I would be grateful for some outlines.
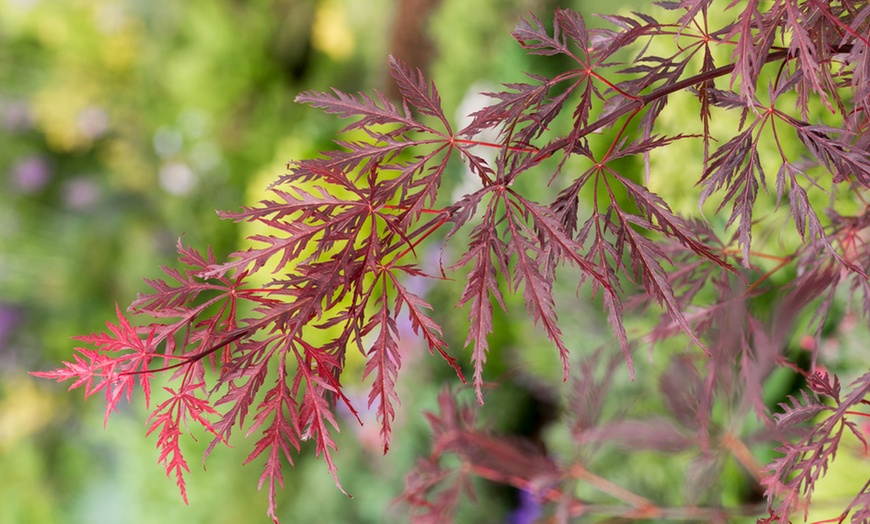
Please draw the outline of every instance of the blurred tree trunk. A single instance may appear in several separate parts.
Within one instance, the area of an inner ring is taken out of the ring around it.
[[[439,5],[442,0],[397,0],[396,13],[393,25],[390,47],[391,54],[400,60],[427,73],[434,54],[434,46],[429,34],[429,17]],[[400,98],[397,86],[391,80],[386,87],[388,95],[394,98]]]

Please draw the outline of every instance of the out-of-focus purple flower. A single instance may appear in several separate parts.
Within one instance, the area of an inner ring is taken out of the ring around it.
[[[43,188],[49,181],[51,174],[51,167],[47,159],[41,156],[28,156],[19,160],[12,170],[12,182],[15,188],[24,193],[33,193]]]
[[[68,208],[77,211],[85,210],[93,207],[99,200],[101,196],[101,191],[95,182],[86,176],[79,176],[69,180],[64,184],[63,195],[64,202]]]
[[[541,509],[540,505],[532,493],[526,490],[519,490],[519,505],[508,517],[507,524],[533,524],[541,515]]]
[[[109,117],[106,111],[102,108],[98,106],[88,106],[80,111],[77,118],[77,124],[80,130],[84,135],[93,140],[98,138],[104,134],[108,128],[109,124]]]
[[[30,129],[32,125],[32,119],[25,103],[18,101],[12,101],[10,102],[0,103],[0,119],[3,129],[8,132],[21,132]]]
[[[22,315],[19,309],[13,306],[6,304],[0,304],[0,354],[6,349],[7,343],[13,334],[16,326],[18,325],[21,320]]]

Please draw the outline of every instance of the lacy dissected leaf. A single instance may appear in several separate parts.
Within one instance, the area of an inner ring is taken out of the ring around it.
[[[574,374],[569,402],[569,413],[575,422],[571,432],[578,441],[583,432],[598,425],[600,420],[613,379],[618,360],[614,354],[607,359],[602,348],[598,348],[593,354],[583,358],[577,367],[578,372]],[[599,377],[596,369],[599,365],[599,361],[606,358],[605,371]]]
[[[642,13],[634,12],[635,19],[629,16],[601,14],[597,15],[622,30],[616,31],[608,29],[595,29],[590,31],[590,42],[593,54],[599,62],[603,62],[645,36],[657,33],[662,30],[662,25],[650,16]]]
[[[822,395],[833,399],[836,403],[840,403],[840,386],[839,377],[820,369],[818,369],[807,378],[807,385],[812,391],[818,395]]]
[[[330,366],[319,366],[314,363],[316,356],[316,349],[304,343],[304,350],[300,351],[294,347],[293,351],[296,356],[298,366],[291,390],[294,396],[301,395],[299,403],[299,426],[302,430],[301,441],[313,439],[315,443],[315,456],[322,456],[335,483],[337,488],[346,494],[339,481],[336,467],[331,453],[338,449],[332,436],[332,429],[339,430],[329,398],[339,394]],[[316,362],[324,362],[322,358]]]
[[[788,179],[788,201],[796,228],[804,241],[825,238],[824,230],[819,218],[809,200],[808,194],[798,181],[798,176],[807,177],[800,169],[786,161],[782,164],[777,173],[777,203],[781,200],[782,195]]]
[[[779,406],[783,411],[774,415],[775,419],[780,426],[795,426],[811,420],[824,411],[830,410],[831,408],[822,404],[816,396],[809,397],[805,391],[801,391],[801,398],[799,399],[790,395],[787,402],[780,403]]]
[[[732,88],[738,77],[742,80],[739,84],[742,96],[750,101],[754,96],[759,76],[769,50],[773,43],[776,21],[774,16],[767,18],[763,17],[759,9],[759,0],[748,0],[743,7],[742,12],[738,13],[736,22],[732,26],[724,38],[735,42],[732,58],[734,66],[731,82]]]
[[[449,355],[447,345],[441,338],[442,332],[441,327],[424,311],[433,307],[426,302],[422,298],[408,290],[397,277],[393,271],[387,272],[396,291],[396,297],[394,309],[396,316],[400,313],[406,305],[407,316],[410,321],[413,332],[423,337],[431,354],[438,353],[457,373],[460,380],[465,381],[458,363],[454,358]],[[412,268],[398,266],[394,268],[421,277],[422,273]]]
[[[299,425],[298,408],[294,393],[289,389],[286,363],[282,363],[278,368],[278,376],[275,386],[267,392],[248,431],[248,436],[266,423],[271,416],[271,423],[263,430],[262,435],[245,461],[245,465],[262,454],[267,453],[264,469],[259,481],[258,488],[262,489],[263,484],[268,480],[268,515],[277,522],[275,511],[277,507],[276,495],[278,486],[284,487],[282,468],[282,457],[292,466],[294,462],[292,458],[291,447],[299,453],[301,429]]]
[[[587,253],[586,258],[607,281],[613,293],[603,292],[602,297],[604,307],[607,313],[609,323],[618,340],[631,377],[635,377],[628,337],[623,321],[623,305],[618,293],[621,289],[618,271],[623,267],[621,248],[614,245],[605,238],[610,210],[604,215],[592,214],[579,230],[577,237],[579,243],[585,243],[593,230],[591,245]],[[593,282],[593,293],[598,291],[598,280]]]
[[[814,312],[811,320],[816,326],[816,335],[820,336],[823,326],[833,304],[835,292],[841,281],[841,273],[839,265],[831,257],[824,255],[823,257],[815,256],[809,256],[799,262],[806,269],[786,287],[789,291],[784,300],[785,307],[780,309],[780,315],[774,324],[774,333],[781,333],[780,337],[784,338],[791,327],[791,320],[804,307],[821,299],[815,306]]]
[[[432,455],[420,460],[406,478],[403,498],[411,505],[415,512],[414,522],[438,522],[453,521],[463,490],[469,498],[474,496],[469,480],[471,474],[536,493],[540,486],[545,486],[560,474],[557,465],[540,448],[524,440],[491,434],[475,428],[473,413],[466,407],[459,405],[448,390],[439,395],[439,413],[426,413],[433,432]],[[446,455],[454,455],[460,459],[462,466],[452,471],[442,466],[439,460]]]
[[[870,150],[857,148],[846,141],[851,137],[844,130],[828,126],[814,125],[797,125],[795,128],[800,139],[814,157],[834,174],[834,183],[840,183],[853,178],[865,187],[870,187]]]
[[[213,403],[216,408],[225,405],[230,406],[213,425],[216,432],[216,438],[211,442],[204,455],[207,457],[218,443],[228,442],[234,428],[243,427],[251,408],[255,403],[260,389],[265,382],[269,369],[269,359],[275,350],[270,348],[279,337],[273,337],[264,341],[247,341],[236,349],[230,361],[226,363],[220,379],[222,383],[227,385],[225,393]]]
[[[305,103],[341,118],[348,118],[361,117],[359,120],[346,126],[342,132],[346,132],[356,129],[367,129],[377,125],[397,124],[398,128],[387,131],[384,136],[395,137],[409,131],[426,131],[431,129],[418,122],[411,115],[401,113],[389,99],[382,93],[375,91],[376,100],[362,93],[355,96],[333,89],[333,93],[324,93],[309,91],[296,96],[295,102]]]
[[[426,212],[431,212],[430,207],[435,204],[442,179],[450,158],[450,153],[454,146],[447,147],[442,145],[426,154],[416,156],[413,161],[404,163],[396,163],[382,167],[396,172],[395,177],[380,184],[378,190],[383,196],[384,203],[397,198],[402,204],[402,223],[406,228],[413,220],[418,220]],[[491,169],[483,163],[475,163],[478,173],[491,173]],[[467,158],[475,158],[460,147],[456,147]]]
[[[559,351],[563,366],[563,378],[567,380],[569,365],[568,357],[569,351],[562,338],[562,333],[559,327],[552,293],[552,278],[545,278],[546,267],[550,262],[539,244],[531,240],[535,236],[524,223],[524,217],[517,215],[514,201],[504,198],[507,228],[510,233],[510,240],[507,245],[507,254],[516,258],[513,276],[513,287],[515,291],[523,284],[523,294],[529,314],[535,323],[542,325],[550,341],[555,344]],[[530,208],[519,208],[520,214]]]
[[[615,177],[624,187],[629,194],[639,210],[650,223],[654,222],[658,225],[657,229],[666,235],[673,238],[692,251],[697,255],[733,272],[733,268],[708,246],[698,240],[685,220],[672,212],[669,206],[662,198],[651,191],[646,187],[635,183],[629,179],[614,172]]]
[[[207,399],[198,397],[196,392],[203,396],[205,387],[203,383],[186,383],[177,391],[167,387],[163,389],[170,394],[170,398],[155,408],[149,417],[151,424],[146,432],[146,436],[156,431],[158,435],[157,447],[160,451],[158,461],[164,465],[168,477],[174,475],[184,501],[188,502],[183,474],[190,471],[187,463],[180,448],[179,440],[183,432],[181,426],[186,426],[189,420],[194,420],[211,433],[216,433],[208,417],[218,414],[216,410],[210,405]]]
[[[453,132],[434,81],[392,56],[388,68],[402,98],[394,101],[382,93],[303,92],[296,100],[350,121],[343,130],[354,134],[317,158],[291,162],[260,203],[220,214],[222,219],[257,223],[258,231],[226,259],[178,243],[180,270],[168,266],[128,310],[152,319],[135,328],[121,312],[106,332],[77,338],[94,348],[81,348],[57,370],[35,374],[106,396],[106,418],[139,383],[148,402],[153,374],[168,371],[168,398],[150,415],[148,432],[157,434],[160,461],[186,497],[183,474],[189,470],[179,445],[183,425],[192,420],[215,436],[205,455],[239,428],[259,435],[246,461],[264,460],[259,486],[268,485],[268,515],[277,521],[277,489],[284,484],[283,468],[309,439],[340,489],[334,458],[337,404],[357,414],[343,390],[348,350],[366,354],[365,379],[373,381],[367,402],[375,411],[385,452],[390,444],[399,400],[395,387],[401,370],[400,319],[463,377],[426,299],[403,279],[423,276],[421,258],[449,222],[439,256],[459,251],[452,269],[466,278],[458,304],[468,306],[475,393],[480,404],[495,302],[505,309],[500,283],[522,296],[532,323],[541,326],[562,359],[565,379],[572,368],[553,294],[566,268],[576,270],[570,284],[579,294],[588,280],[592,298],[598,293],[632,378],[634,337],[642,337],[655,350],[664,339],[686,333],[695,347],[671,361],[658,387],[672,418],[623,416],[601,422],[618,354],[608,360],[605,377],[596,381],[590,362],[581,362],[574,392],[575,440],[667,452],[707,446],[714,430],[742,425],[739,411],[751,404],[783,444],[765,482],[771,502],[770,518],[785,521],[797,503],[808,502],[847,429],[865,442],[854,419],[870,388],[865,375],[843,395],[837,376],[821,374],[822,351],[812,350],[809,391],[787,397],[771,423],[765,408],[765,381],[778,364],[806,373],[784,359],[804,311],[817,302],[810,324],[818,345],[840,283],[848,283],[847,300],[860,294],[865,315],[870,315],[869,211],[840,211],[840,203],[864,205],[870,180],[870,38],[870,8],[866,2],[681,0],[660,3],[670,20],[644,13],[602,16],[609,28],[588,28],[579,12],[557,9],[550,30],[535,14],[520,22],[512,36],[551,72],[508,84],[458,133]],[[579,518],[596,505],[577,499],[573,483],[588,473],[579,461],[566,471],[540,446],[476,428],[473,412],[445,393],[439,397],[440,414],[426,414],[434,433],[433,450],[407,478],[405,495],[420,522],[454,521],[461,494],[477,476],[520,489],[538,499],[558,502],[553,518]],[[667,173],[652,170],[651,151],[668,152],[692,131],[666,129],[670,95],[681,91],[697,97],[704,150],[699,202],[721,193],[718,215],[730,202],[734,236],[725,242],[714,233],[719,217],[706,224],[684,219],[646,185]],[[771,135],[779,157],[776,204],[786,200],[804,246],[778,254],[752,249],[754,208],[763,199],[765,142]],[[665,508],[601,477],[596,486],[627,505],[603,509],[627,518],[727,518],[747,508],[704,508],[702,495],[690,495],[691,508]],[[621,294],[627,281],[644,290],[645,298],[628,298],[628,311],[656,302],[665,310],[653,331],[628,337]],[[442,182],[452,191],[451,158],[459,156],[472,172],[465,196],[447,201]],[[720,474],[721,459],[706,452],[695,460],[686,481]],[[809,156],[833,175],[789,155],[781,126],[793,129]],[[750,312],[779,290],[787,290],[764,323]],[[866,484],[847,507],[860,519],[868,513]],[[740,113],[731,135],[715,122],[723,112]],[[746,270],[740,273],[727,262],[736,238]],[[567,185],[549,206],[540,204],[550,184]],[[624,168],[643,161],[643,185],[612,162]],[[756,94],[761,79],[771,77],[767,105]],[[777,270],[794,265],[795,275],[783,289]],[[829,208],[823,214],[815,203],[829,191]],[[448,454],[462,465],[453,472],[441,458]],[[728,449],[754,474],[752,459]],[[593,165],[576,176],[574,161]],[[494,143],[474,139],[489,133],[500,136]],[[734,50],[729,63],[715,48]],[[769,272],[758,258],[777,264]],[[491,148],[494,161],[477,151]]]
[[[468,335],[465,342],[466,346],[474,344],[473,356],[474,368],[473,378],[478,400],[482,404],[483,367],[486,362],[486,356],[488,349],[488,336],[492,329],[493,306],[490,297],[490,293],[504,310],[506,310],[497,279],[498,271],[492,257],[498,261],[502,274],[507,274],[507,246],[496,236],[494,214],[490,211],[481,224],[473,229],[468,251],[457,262],[455,267],[461,267],[473,261],[474,265],[469,273],[467,282],[457,306],[461,306],[470,302],[470,323]],[[496,205],[491,202],[490,206]]]
[[[378,137],[396,137],[410,131],[427,131],[435,133],[433,129],[415,120],[409,111],[409,105],[425,115],[436,117],[443,125],[448,134],[452,134],[447,120],[443,113],[440,96],[433,82],[427,80],[419,69],[413,68],[391,55],[389,62],[391,75],[396,81],[405,103],[402,113],[384,94],[376,91],[376,100],[362,93],[355,96],[344,93],[336,89],[331,93],[309,91],[296,96],[296,102],[306,103],[342,118],[362,117],[357,121],[349,125],[343,130],[363,129],[370,132],[373,126],[394,124],[399,127],[380,133],[373,133]]]
[[[340,187],[353,191],[357,187],[346,174],[355,171],[365,173],[377,168],[383,163],[387,163],[413,144],[405,140],[384,136],[376,143],[335,141],[338,146],[345,148],[322,153],[325,158],[304,160],[288,164],[291,173],[280,176],[270,187],[291,185],[301,182],[317,181],[334,183]]]
[[[785,411],[783,416],[777,418],[778,427],[788,426],[805,421],[814,409],[817,413],[823,410],[831,414],[822,422],[813,427],[796,443],[789,443],[777,449],[783,456],[775,459],[769,467],[769,473],[762,482],[766,488],[766,495],[773,504],[776,500],[776,514],[785,522],[800,502],[805,511],[811,501],[816,482],[827,473],[828,465],[834,458],[839,448],[844,431],[848,430],[860,440],[867,450],[868,444],[860,428],[848,418],[850,412],[857,404],[862,404],[870,393],[870,373],[862,376],[850,385],[851,391],[836,407],[819,405],[817,399],[804,395],[805,405],[792,398],[792,405],[782,405]]]
[[[764,174],[758,153],[753,141],[752,126],[722,146],[711,156],[708,168],[699,182],[703,187],[700,197],[701,205],[716,191],[725,189],[725,193],[717,211],[721,210],[727,202],[732,202],[732,212],[727,222],[728,227],[739,218],[738,237],[743,253],[744,264],[748,264],[752,233],[752,213],[759,187],[765,185]]]
[[[494,127],[500,130],[503,140],[510,140],[520,150],[525,147],[533,140],[538,138],[548,129],[547,125],[558,116],[571,93],[579,84],[577,82],[562,93],[553,98],[549,97],[550,92],[559,81],[535,75],[529,75],[539,84],[508,84],[504,86],[516,92],[486,93],[502,101],[489,106],[473,114],[474,120],[462,132],[466,135],[472,135],[484,128]]]
[[[190,310],[190,303],[196,300],[199,294],[205,291],[215,289],[214,284],[200,281],[196,279],[196,274],[211,265],[217,262],[210,249],[206,258],[192,247],[183,245],[180,238],[177,243],[177,249],[179,253],[179,262],[188,267],[183,272],[170,267],[160,267],[163,271],[178,284],[171,284],[161,279],[145,279],[145,282],[155,291],[147,294],[140,294],[127,310],[134,312],[145,312],[155,317],[182,316],[185,312]],[[224,279],[223,284],[230,283]]]
[[[463,492],[472,492],[471,474],[461,470],[455,471],[442,468],[437,458],[423,457],[417,461],[414,467],[405,477],[405,488],[402,497],[412,508],[411,522],[417,524],[436,524],[455,521],[455,515]]]
[[[394,404],[399,404],[399,398],[395,390],[395,386],[401,364],[401,356],[398,346],[398,329],[394,318],[388,306],[387,299],[384,295],[377,298],[378,308],[370,321],[363,329],[362,335],[375,331],[377,335],[367,353],[368,359],[363,375],[363,380],[373,374],[373,381],[368,400],[369,407],[376,405],[377,417],[381,424],[380,434],[385,454],[388,450],[392,431],[391,423],[395,418],[395,409]]]
[[[201,359],[207,355],[214,366],[217,351],[223,349],[222,360],[227,361],[231,343],[244,336],[244,332],[236,331],[239,325],[236,313],[240,307],[266,306],[280,302],[259,289],[249,289],[245,287],[247,273],[242,271],[231,278],[220,274],[210,279],[202,279],[200,275],[218,264],[210,249],[206,258],[193,248],[184,245],[178,240],[179,261],[188,266],[183,273],[166,267],[164,271],[178,283],[169,283],[161,279],[145,280],[155,292],[139,295],[128,309],[135,314],[146,314],[164,322],[151,325],[156,343],[163,342],[165,356],[178,355],[179,359],[165,359],[166,369],[179,368],[178,373],[183,374],[193,373],[198,380],[203,380],[204,369]],[[180,363],[186,360],[193,366],[182,371]]]
[[[433,82],[426,79],[420,69],[413,68],[391,55],[389,61],[391,75],[396,80],[398,87],[406,102],[421,112],[422,114],[438,118],[445,128],[448,134],[452,134],[449,124],[442,110],[440,96]]]
[[[637,279],[643,286],[646,292],[664,306],[673,319],[690,338],[696,344],[705,351],[709,353],[705,345],[693,331],[681,310],[661,261],[671,262],[658,245],[635,231],[630,224],[634,224],[645,229],[652,229],[651,224],[640,217],[618,213],[617,215],[623,224],[621,240],[627,243],[630,247],[632,271]]]
[[[553,36],[549,35],[547,29],[540,19],[531,14],[531,21],[522,20],[512,33],[513,37],[528,51],[532,54],[551,56],[557,54],[565,54],[569,56],[573,56],[568,45],[568,36],[578,42],[582,40],[585,44],[586,38],[585,24],[579,14],[573,14],[557,9],[554,22]],[[563,34],[563,23],[566,23],[568,30]],[[585,50],[587,45],[583,45],[579,48]]]
[[[597,271],[594,265],[589,263],[583,256],[583,245],[573,239],[563,231],[562,225],[553,210],[524,198],[512,190],[508,205],[522,215],[523,219],[530,219],[535,229],[535,237],[540,244],[541,253],[547,253],[551,255],[554,261],[561,260],[579,268],[582,273],[581,284],[588,275],[595,280],[596,284],[604,288],[607,292],[615,293],[607,279]]]
[[[106,403],[104,425],[108,424],[109,415],[118,409],[121,399],[125,398],[130,403],[136,380],[138,379],[147,405],[150,401],[150,381],[153,376],[148,371],[150,361],[156,357],[154,334],[152,330],[146,328],[147,337],[143,340],[139,329],[132,326],[116,304],[117,325],[110,322],[105,323],[109,331],[74,338],[92,345],[96,349],[76,348],[75,362],[64,362],[61,368],[46,372],[33,372],[35,376],[61,381],[74,380],[68,390],[83,387],[86,398],[100,391],[104,391]]]
[[[659,380],[659,389],[663,396],[671,413],[685,427],[695,429],[699,427],[699,417],[702,406],[702,393],[704,386],[702,378],[693,362],[688,357],[678,357],[673,359],[668,367]]]

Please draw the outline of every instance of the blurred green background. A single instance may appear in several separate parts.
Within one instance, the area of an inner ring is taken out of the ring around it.
[[[215,209],[233,209],[259,201],[290,159],[308,158],[330,147],[342,122],[292,102],[300,91],[335,87],[349,92],[393,89],[386,68],[389,52],[426,70],[437,83],[447,115],[456,115],[468,93],[497,89],[499,83],[522,81],[524,70],[540,71],[508,34],[519,18],[531,12],[548,21],[555,6],[582,8],[582,4],[540,0],[225,0],[155,1],[133,0],[0,0],[0,481],[0,523],[78,523],[267,522],[265,494],[257,491],[261,461],[241,467],[252,443],[238,437],[234,448],[217,448],[202,468],[198,459],[209,438],[199,434],[183,443],[192,471],[188,478],[189,508],[157,462],[154,437],[144,437],[147,412],[138,401],[111,418],[105,431],[101,398],[83,402],[81,392],[29,376],[27,371],[52,369],[71,357],[72,336],[98,331],[146,287],[141,278],[161,276],[159,265],[174,265],[177,237],[202,250],[209,244],[220,257],[242,246],[246,228],[216,218]],[[279,514],[284,522],[404,522],[407,509],[391,501],[402,492],[403,476],[429,447],[423,410],[434,409],[436,394],[452,376],[417,347],[423,357],[407,359],[399,385],[402,403],[389,456],[382,456],[374,421],[363,427],[343,418],[336,462],[344,488],[356,498],[348,499],[336,490],[322,462],[306,452],[285,473],[286,489],[280,493]],[[558,358],[545,338],[499,316],[488,364],[489,379],[513,375],[519,365],[533,377],[562,378]],[[578,302],[562,313],[568,338],[594,349],[610,336],[598,311]],[[484,418],[497,428],[518,432],[529,395],[509,386],[492,395]],[[429,290],[450,345],[461,348],[467,311],[453,309],[460,288]],[[491,486],[478,503],[463,509],[465,522],[501,522],[514,502]],[[695,212],[696,194],[686,195],[686,183],[656,187],[681,209]],[[629,389],[624,398],[640,405],[639,387],[656,383],[655,377],[630,385],[621,369],[617,380]],[[445,194],[462,185],[462,168],[457,163],[447,175]],[[681,485],[679,473],[660,470],[660,486]],[[607,11],[646,2],[609,2]],[[634,462],[638,470],[661,457]],[[466,363],[470,356],[457,349],[454,354]],[[355,391],[364,405],[365,388]]]

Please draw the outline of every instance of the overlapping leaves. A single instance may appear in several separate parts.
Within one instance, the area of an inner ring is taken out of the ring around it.
[[[567,57],[570,67],[551,78],[530,74],[528,83],[510,83],[460,131],[452,130],[436,87],[418,71],[391,57],[389,68],[403,98],[397,103],[381,93],[305,92],[297,100],[351,121],[343,130],[356,136],[318,158],[293,162],[273,186],[271,199],[220,216],[226,219],[261,223],[266,231],[248,238],[252,245],[222,261],[178,243],[183,270],[164,268],[169,280],[147,280],[153,292],[140,296],[129,309],[154,321],[135,328],[121,312],[109,332],[79,338],[96,349],[78,348],[75,361],[39,376],[72,381],[88,395],[105,391],[108,416],[139,382],[148,401],[154,372],[173,371],[167,399],[153,411],[148,432],[157,434],[160,460],[184,492],[183,473],[189,469],[177,443],[183,427],[192,420],[215,437],[207,453],[241,427],[261,434],[247,460],[265,460],[260,486],[268,484],[269,515],[276,520],[276,489],[283,485],[282,465],[309,439],[339,485],[334,459],[337,404],[356,410],[344,392],[347,351],[359,351],[367,359],[362,379],[371,382],[368,405],[376,412],[384,451],[389,448],[399,400],[397,389],[404,353],[398,325],[402,320],[464,380],[457,360],[424,298],[411,291],[406,279],[432,277],[421,270],[424,241],[446,228],[443,242],[461,253],[446,266],[464,285],[458,305],[468,307],[473,381],[479,403],[484,401],[483,382],[495,304],[513,314],[506,294],[521,294],[529,319],[543,330],[562,360],[566,380],[571,372],[571,346],[564,339],[554,287],[564,273],[579,292],[588,280],[589,296],[599,298],[632,375],[631,341],[623,323],[623,293],[637,291],[662,308],[663,320],[650,337],[655,341],[681,332],[708,359],[710,374],[691,406],[665,391],[682,427],[656,420],[612,424],[603,434],[626,439],[643,429],[668,437],[652,447],[685,449],[692,443],[682,430],[706,431],[715,393],[739,389],[715,374],[736,371],[744,399],[762,413],[761,382],[776,361],[794,315],[822,292],[829,298],[846,275],[870,315],[865,213],[848,218],[831,213],[833,228],[813,209],[809,193],[819,187],[816,165],[829,171],[831,185],[846,185],[856,193],[870,184],[866,95],[869,6],[861,2],[780,1],[763,12],[758,2],[730,3],[736,18],[724,27],[709,29],[707,14],[713,0],[659,3],[684,15],[667,25],[646,14],[604,17],[615,29],[590,29],[577,11],[556,10],[551,31],[536,16],[518,26],[512,35],[531,55]],[[771,133],[782,161],[776,177],[777,201],[787,192],[791,217],[807,246],[782,261],[799,263],[802,271],[771,336],[747,310],[745,300],[766,275],[744,290],[752,265],[756,202],[768,187],[758,144]],[[649,156],[685,140],[701,140],[705,156],[698,172],[699,201],[720,198],[717,212],[732,205],[724,227],[737,226],[733,239],[723,243],[707,226],[684,219],[625,167],[644,163],[644,180],[665,174],[649,172]],[[810,435],[798,446],[785,448],[771,475],[770,493],[789,503],[799,495],[810,496],[818,467],[832,455],[846,422],[840,419]],[[697,95],[701,134],[663,135],[655,130],[670,95],[684,89]],[[465,442],[519,459],[522,451],[469,430],[450,401],[441,398],[448,415],[432,424],[462,429]],[[441,189],[451,157],[465,161],[479,186],[454,202],[444,202]],[[778,423],[805,422],[826,408],[806,396],[790,401]],[[713,136],[712,111],[740,111],[740,124],[731,137]],[[813,95],[843,120],[843,128],[809,122],[809,99]],[[780,142],[784,127],[799,139],[815,164],[791,157]],[[416,488],[425,493],[445,477],[434,458],[422,465],[428,476]],[[544,204],[522,190],[530,185],[552,185],[555,200]],[[763,69],[777,61],[765,104],[756,93]],[[679,39],[670,56],[654,56],[648,41]],[[715,67],[713,45],[733,45],[733,62]],[[606,151],[593,151],[589,135],[601,132],[613,139]],[[698,305],[699,290],[708,284],[721,292],[712,304]],[[796,91],[799,116],[792,116],[779,99]],[[492,164],[471,152],[482,145],[499,149]],[[842,406],[860,403],[867,381],[863,379]],[[501,133],[498,145],[474,140],[485,129]],[[555,469],[545,456],[531,460],[544,476]],[[744,272],[733,267],[734,243],[742,256]],[[453,505],[459,490],[447,490],[442,495]],[[482,472],[484,460],[477,456],[470,464]],[[527,484],[534,476],[509,473]],[[630,51],[631,66],[620,63]]]

